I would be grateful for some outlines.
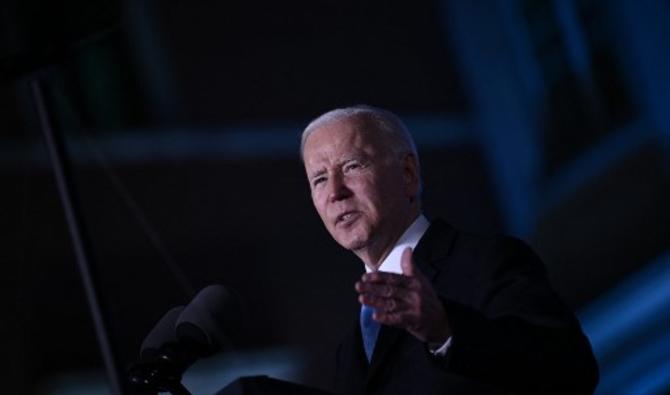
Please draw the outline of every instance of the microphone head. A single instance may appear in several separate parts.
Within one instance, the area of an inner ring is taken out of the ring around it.
[[[208,356],[222,349],[231,347],[242,320],[242,308],[240,298],[222,285],[211,285],[202,289],[183,310],[177,319],[176,326],[176,335],[179,342],[188,343],[195,347],[201,356]]]
[[[178,318],[184,309],[184,306],[177,306],[166,312],[149,333],[142,342],[140,350],[140,356],[142,359],[151,358],[157,356],[164,345],[168,343],[175,343],[178,341],[175,329]]]

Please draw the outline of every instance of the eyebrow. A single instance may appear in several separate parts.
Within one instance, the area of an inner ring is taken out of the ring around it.
[[[367,161],[367,156],[358,154],[354,154],[347,157],[346,157],[340,161],[338,161],[337,166],[340,167],[346,164],[346,163],[354,161],[365,162]],[[316,171],[310,175],[310,180],[312,180],[317,177],[327,173],[327,169],[323,168]]]
[[[313,179],[326,173],[327,172],[326,169],[320,169],[313,173],[310,177],[310,179]]]

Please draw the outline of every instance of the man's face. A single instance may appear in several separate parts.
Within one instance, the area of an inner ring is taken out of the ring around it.
[[[365,128],[366,123],[356,119],[346,119],[328,123],[312,132],[305,142],[303,156],[314,206],[331,236],[343,247],[358,253],[363,251],[376,259],[387,252],[408,224],[408,219],[411,215],[411,198],[416,192],[409,181],[414,175],[410,175],[402,159],[385,149],[382,134]]]

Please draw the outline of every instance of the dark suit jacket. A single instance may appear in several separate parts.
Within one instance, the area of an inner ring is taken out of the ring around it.
[[[444,305],[453,332],[452,343],[445,357],[436,357],[430,354],[424,344],[403,330],[382,326],[370,365],[364,355],[357,315],[351,331],[338,348],[335,381],[335,389],[342,394],[419,394],[592,394],[598,379],[598,369],[589,343],[583,334],[575,317],[550,288],[541,260],[520,240],[504,236],[487,238],[461,233],[441,220],[433,222],[415,249],[414,262],[432,282]]]

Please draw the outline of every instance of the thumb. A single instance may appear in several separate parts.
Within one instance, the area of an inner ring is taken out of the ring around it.
[[[414,264],[412,254],[413,252],[411,247],[407,247],[403,252],[401,258],[401,268],[403,274],[410,277],[414,276],[415,272]]]

